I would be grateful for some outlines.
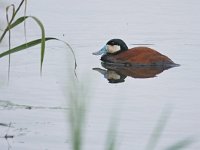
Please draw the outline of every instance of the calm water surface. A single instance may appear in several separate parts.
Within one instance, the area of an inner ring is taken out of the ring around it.
[[[31,0],[28,3],[28,14],[36,16],[41,19],[45,26],[47,36],[53,36],[69,42],[75,51],[78,67],[77,69],[78,81],[87,85],[89,93],[87,99],[89,100],[85,130],[84,144],[83,148],[89,150],[93,149],[98,150],[105,149],[105,145],[107,133],[113,114],[117,114],[118,122],[117,144],[119,149],[128,150],[136,149],[143,150],[147,144],[152,132],[157,124],[162,111],[167,107],[171,107],[172,111],[165,128],[159,141],[156,150],[165,149],[171,145],[186,138],[195,140],[187,149],[194,150],[200,149],[200,141],[199,143],[200,132],[199,128],[200,124],[200,101],[199,89],[200,83],[200,70],[198,64],[200,64],[200,53],[199,49],[200,43],[200,2],[193,0],[189,1],[183,0],[172,1],[172,0],[161,1],[156,0],[150,1],[146,0],[140,1],[133,0],[121,1],[112,0],[108,1],[93,0],[77,1],[59,1],[59,3],[52,0],[38,2]],[[68,115],[68,92],[70,88],[70,77],[68,71],[73,69],[73,62],[72,55],[64,44],[57,42],[48,42],[47,45],[42,78],[40,75],[39,68],[40,54],[39,47],[35,47],[23,52],[12,54],[11,65],[10,79],[8,83],[7,70],[8,58],[2,58],[0,61],[0,111],[1,117],[0,136],[2,137],[6,134],[11,135],[15,138],[9,139],[0,138],[1,149],[22,150],[22,149],[37,150],[41,150],[70,149],[70,141]],[[116,84],[112,84],[101,74],[92,68],[103,68],[98,56],[92,56],[92,52],[99,50],[106,42],[113,38],[121,38],[127,43],[128,47],[139,46],[136,44],[141,44],[153,48],[166,55],[181,66],[166,70],[155,77],[144,79],[130,77],[126,77],[124,82]],[[40,37],[40,31],[33,21],[27,21],[27,32],[28,40]],[[13,46],[20,43],[24,40],[23,26],[17,28],[13,33],[12,42]],[[6,39],[0,46],[1,52],[8,48]],[[3,3],[0,14],[3,18]],[[7,125],[11,123],[9,131]]]

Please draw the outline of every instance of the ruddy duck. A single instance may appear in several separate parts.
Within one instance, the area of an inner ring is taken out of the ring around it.
[[[175,63],[171,60],[171,59],[164,55],[160,53],[153,49],[146,47],[137,47],[129,49],[128,48],[124,41],[120,39],[113,39],[109,41],[108,41],[106,45],[100,50],[97,52],[92,53],[95,55],[103,55],[101,58],[102,61],[106,63],[117,65],[128,66],[155,66],[170,67],[174,67],[179,65]]]

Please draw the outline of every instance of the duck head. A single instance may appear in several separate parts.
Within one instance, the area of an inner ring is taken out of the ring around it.
[[[128,48],[124,41],[120,39],[111,39],[113,40],[109,40],[105,46],[101,49],[98,51],[93,53],[93,55],[104,55],[108,53],[108,54],[112,54],[120,51],[124,51],[128,50]]]

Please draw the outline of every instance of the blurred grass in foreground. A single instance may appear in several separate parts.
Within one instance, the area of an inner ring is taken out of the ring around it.
[[[85,89],[82,84],[78,84],[79,83],[74,80],[69,81],[71,87],[69,91],[69,105],[70,109],[69,114],[69,120],[71,136],[71,141],[73,149],[74,150],[81,150],[81,149],[83,142],[84,137],[83,136],[83,129],[85,124],[86,118],[86,112],[88,105],[86,97],[87,91],[85,92],[83,91],[87,89]]]
[[[69,119],[71,138],[72,150],[82,150],[83,148],[84,136],[84,132],[83,132],[86,121],[87,109],[88,109],[89,101],[86,96],[88,91],[89,91],[89,86],[85,87],[84,88],[84,84],[73,82],[75,81],[74,79],[72,83],[74,87],[70,89],[70,98],[69,102],[70,110],[69,115],[70,121]],[[149,139],[147,142],[145,150],[156,150],[157,145],[158,145],[160,140],[162,140],[162,135],[165,128],[170,118],[170,116],[172,112],[171,108],[167,107],[166,107],[161,114],[161,115]],[[119,120],[115,120],[120,118],[115,114],[113,114],[113,119],[111,119],[111,122],[108,131],[106,139],[105,150],[114,150],[119,149],[117,146],[117,128]],[[182,150],[189,147],[190,145],[194,143],[194,139],[189,137],[188,137],[178,141],[171,145],[167,146],[164,150]]]

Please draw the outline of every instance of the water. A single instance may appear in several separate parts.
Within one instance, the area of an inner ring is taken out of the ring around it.
[[[156,148],[157,149],[164,149],[177,142],[186,138],[196,139],[187,149],[195,150],[200,148],[199,140],[200,133],[199,129],[200,124],[199,117],[200,112],[199,108],[200,104],[199,100],[200,72],[198,65],[200,61],[199,57],[200,53],[199,48],[200,27],[199,12],[200,2],[194,0],[190,1],[182,0],[174,1],[170,0],[161,2],[157,0],[149,1],[133,1],[129,0],[125,1],[118,1],[114,0],[106,1],[95,0],[75,1],[60,1],[56,4],[54,0],[49,0],[47,5],[44,1],[39,2],[31,0],[28,3],[28,14],[38,17],[45,25],[47,36],[51,36],[59,38],[70,43],[75,52],[78,66],[77,73],[80,82],[88,83],[89,93],[88,97],[89,101],[87,115],[87,120],[85,128],[84,149],[91,149],[100,150],[105,149],[105,145],[107,133],[113,114],[117,114],[119,122],[118,126],[117,141],[118,148],[127,150],[132,149],[145,149],[152,132],[157,124],[162,111],[167,107],[172,107],[172,112]],[[35,47],[23,52],[12,54],[10,79],[8,83],[7,70],[8,58],[1,58],[0,63],[0,108],[1,118],[0,123],[11,124],[9,131],[7,126],[0,126],[0,135],[2,138],[6,134],[15,136],[10,139],[0,138],[1,149],[11,149],[15,150],[28,149],[38,150],[45,149],[51,150],[58,149],[70,149],[69,127],[67,114],[69,109],[67,92],[70,87],[69,81],[71,79],[67,71],[73,69],[73,62],[72,55],[69,50],[64,44],[57,42],[48,42],[46,52],[42,78],[40,75],[39,66],[40,56],[39,47]],[[102,68],[100,58],[91,54],[98,50],[111,38],[121,38],[127,43],[128,47],[134,47],[134,44],[147,44],[146,46],[153,48],[166,55],[181,66],[166,70],[153,78],[141,79],[126,77],[124,82],[116,84],[111,84],[99,73],[92,68]],[[40,31],[37,26],[33,21],[27,21],[27,32],[28,40],[40,37]],[[23,25],[13,31],[12,46],[16,45],[20,43],[24,40],[23,31]],[[2,51],[8,48],[5,40],[1,45],[0,50]]]

